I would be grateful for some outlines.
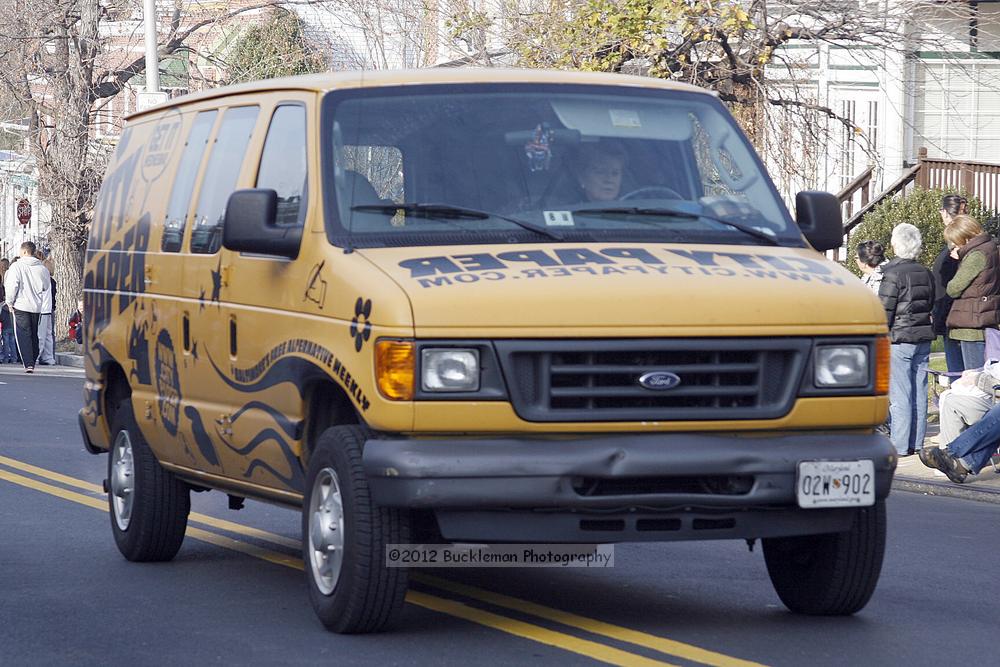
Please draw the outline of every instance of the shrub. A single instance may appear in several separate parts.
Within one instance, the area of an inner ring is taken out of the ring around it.
[[[922,253],[917,259],[929,269],[945,244],[943,237],[943,227],[939,213],[942,196],[955,191],[916,188],[903,197],[893,197],[881,202],[870,211],[859,225],[852,230],[849,238],[847,258],[843,264],[854,273],[860,275],[855,262],[857,244],[869,240],[880,241],[886,249],[887,258],[893,257],[890,240],[892,229],[900,223],[907,222],[913,224],[920,230],[923,241]],[[989,212],[983,210],[982,204],[978,198],[969,196],[964,191],[959,193],[969,197],[968,212],[982,224],[992,235],[997,236],[997,220],[993,218],[988,220]]]

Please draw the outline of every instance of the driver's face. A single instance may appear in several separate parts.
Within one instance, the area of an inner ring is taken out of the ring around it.
[[[615,200],[619,195],[621,186],[624,164],[622,159],[610,156],[598,156],[585,166],[580,177],[580,184],[588,200],[601,202]]]

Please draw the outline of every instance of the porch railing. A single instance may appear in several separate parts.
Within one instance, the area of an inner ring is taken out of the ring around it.
[[[981,200],[984,211],[995,213],[1000,212],[1000,164],[970,161],[959,161],[927,157],[927,148],[919,148],[917,164],[903,172],[900,177],[875,197],[871,198],[872,183],[875,171],[872,166],[860,174],[837,195],[843,210],[845,236],[849,234],[863,219],[865,214],[885,199],[901,194],[905,195],[912,187],[932,188],[965,192]]]

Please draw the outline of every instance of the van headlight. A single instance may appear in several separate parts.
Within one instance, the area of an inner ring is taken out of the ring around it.
[[[478,391],[480,386],[480,368],[479,351],[475,349],[437,348],[423,348],[421,352],[421,389],[427,392],[471,392]]]
[[[868,347],[863,345],[846,345],[842,346],[820,346],[816,348],[814,368],[814,382],[817,387],[835,388],[863,387],[868,385],[870,376]]]

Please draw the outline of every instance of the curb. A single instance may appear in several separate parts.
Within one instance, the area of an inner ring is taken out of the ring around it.
[[[943,482],[896,475],[893,480],[892,489],[900,491],[986,502],[1000,505],[1000,490],[972,485],[968,486],[955,484],[950,482]]]
[[[58,365],[79,368],[84,368],[84,360],[82,355],[67,353],[55,353],[56,363]]]

